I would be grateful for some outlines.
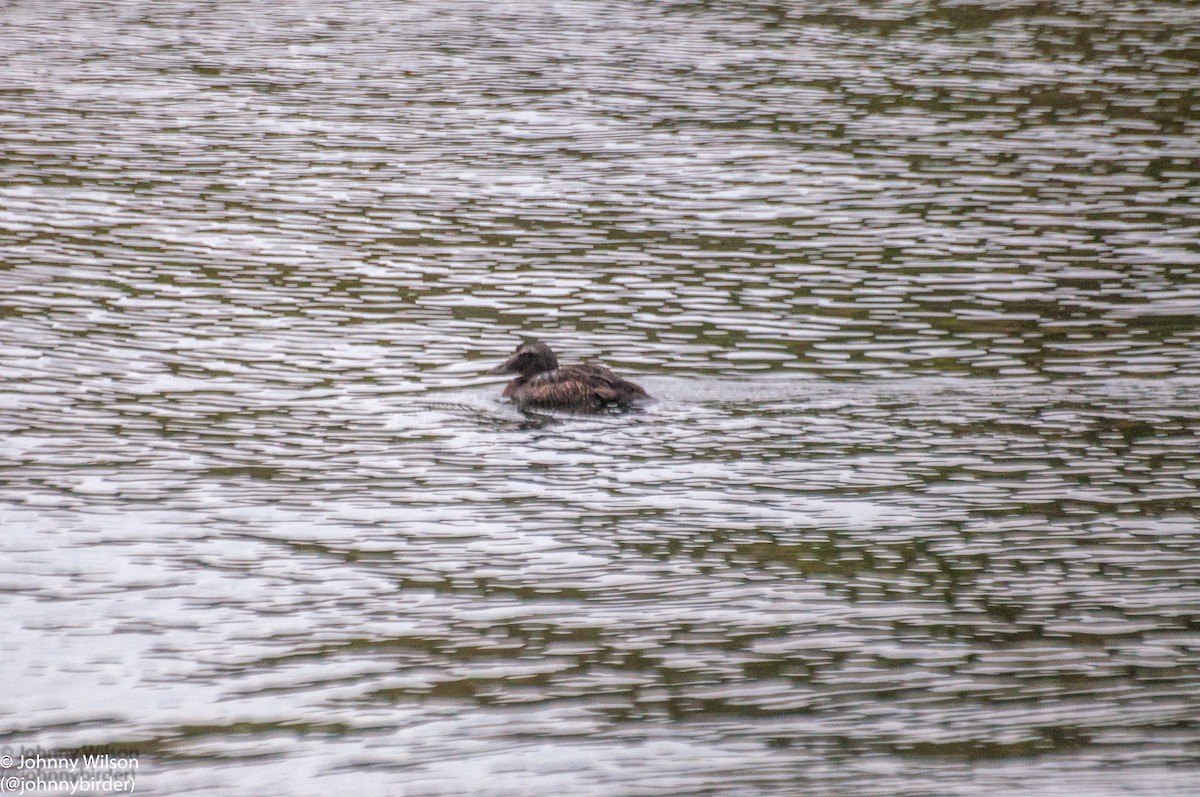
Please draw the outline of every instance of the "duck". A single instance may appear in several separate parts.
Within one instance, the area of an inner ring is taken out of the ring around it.
[[[524,341],[503,364],[492,370],[493,374],[519,374],[505,388],[503,394],[520,408],[556,409],[577,412],[599,412],[611,408],[628,408],[651,398],[642,387],[619,376],[608,369],[594,364],[584,363],[561,366],[551,348],[542,341]]]

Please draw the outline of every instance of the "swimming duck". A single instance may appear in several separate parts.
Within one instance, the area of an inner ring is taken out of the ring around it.
[[[638,401],[651,399],[643,388],[618,376],[608,369],[596,365],[585,363],[560,367],[550,347],[540,341],[530,341],[520,345],[509,359],[491,373],[515,373],[519,375],[506,386],[503,394],[520,407],[555,409],[583,412],[598,412],[610,407],[628,407]]]

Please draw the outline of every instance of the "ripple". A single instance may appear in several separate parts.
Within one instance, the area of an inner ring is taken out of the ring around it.
[[[294,3],[98,7],[62,1],[50,17],[5,7],[1,89],[0,432],[0,589],[8,599],[3,736],[14,745],[130,744],[144,753],[138,785],[167,794],[347,791],[425,794],[908,794],[1196,792],[1197,429],[1200,402],[1193,46],[1200,18],[1179,6],[891,4],[474,3],[382,5],[364,0],[321,9]],[[486,374],[523,335],[544,337],[565,360],[595,359],[636,377],[658,400],[643,411],[612,416],[524,415],[500,399],[501,381]]]

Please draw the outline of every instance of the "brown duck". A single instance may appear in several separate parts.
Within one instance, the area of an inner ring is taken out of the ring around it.
[[[608,369],[596,365],[585,363],[560,367],[554,353],[545,343],[530,341],[520,345],[509,359],[491,373],[515,373],[519,375],[506,386],[503,394],[520,407],[569,410],[579,412],[596,412],[612,407],[628,407],[637,402],[651,399],[643,388],[618,376]]]

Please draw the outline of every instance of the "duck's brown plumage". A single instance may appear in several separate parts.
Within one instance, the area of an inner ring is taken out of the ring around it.
[[[610,407],[625,407],[650,398],[644,389],[603,367],[586,363],[559,367],[555,355],[545,344],[534,341],[521,345],[505,364],[497,368],[496,372],[520,374],[506,386],[503,394],[521,406],[579,411],[600,411]]]

